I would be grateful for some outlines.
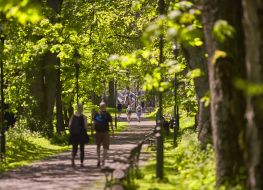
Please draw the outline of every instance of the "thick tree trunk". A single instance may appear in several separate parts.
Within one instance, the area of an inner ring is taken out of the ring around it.
[[[248,95],[247,100],[247,105],[246,114],[247,124],[246,143],[247,147],[245,157],[248,163],[249,185],[249,189],[254,190],[262,190],[263,188],[263,130],[262,126],[263,122],[263,116],[262,118],[263,108],[262,104],[263,102],[263,95],[262,94],[258,95]],[[262,85],[263,81],[263,51],[262,53],[263,45],[263,2],[259,0],[254,1],[250,0],[243,0],[244,18],[244,27],[246,39],[246,60],[247,74],[248,82],[254,84],[258,84]]]
[[[198,138],[201,144],[201,147],[205,147],[208,143],[212,143],[212,132],[211,128],[210,111],[210,104],[209,106],[205,106],[201,99],[208,93],[209,89],[208,77],[207,60],[204,56],[205,52],[203,48],[195,47],[185,47],[187,48],[183,48],[188,64],[189,68],[192,70],[197,69],[199,68],[204,74],[205,75],[194,79],[194,82],[196,94],[198,102],[198,123],[197,127],[198,133]]]
[[[241,131],[244,129],[244,109],[245,111],[244,98],[241,92],[237,91],[233,83],[236,78],[244,78],[245,72],[244,57],[243,33],[241,20],[242,16],[242,8],[240,0],[212,0],[203,0],[203,21],[206,46],[208,54],[209,82],[211,97],[211,116],[213,140],[216,156],[216,167],[217,187],[224,183],[233,184],[240,170],[244,166],[243,155],[239,143]],[[228,21],[236,30],[235,36],[231,39],[229,38],[222,43],[217,42],[212,33],[214,24],[219,18]],[[226,51],[227,56],[215,60],[215,54],[216,50]]]
[[[41,131],[48,135],[50,138],[53,134],[53,114],[54,110],[55,98],[60,99],[57,95],[62,92],[56,93],[57,84],[57,80],[61,76],[57,77],[58,72],[56,72],[55,65],[58,65],[59,61],[57,57],[57,53],[52,53],[48,51],[44,55],[41,60],[36,63],[36,67],[33,70],[33,74],[32,78],[33,80],[31,87],[31,92],[33,96],[36,101],[36,106],[37,107],[33,108],[32,120],[30,123],[31,129]],[[49,15],[51,22],[55,22],[58,20],[54,16],[60,12],[63,0],[47,0],[47,6],[50,6],[53,10],[55,14],[53,16]],[[60,106],[59,106],[57,111],[60,116],[62,115],[62,110]],[[62,122],[60,117],[58,122]],[[59,99],[57,103],[60,104]],[[31,73],[28,76],[32,75]],[[61,95],[60,98],[61,101]]]
[[[34,130],[39,130],[50,136],[52,135],[53,131],[53,123],[52,125],[53,117],[53,112],[55,100],[56,92],[56,80],[57,80],[55,68],[55,64],[53,64],[57,62],[57,54],[53,54],[49,52],[47,52],[42,59],[42,61],[39,61],[35,68],[29,73],[29,78],[33,78],[34,80],[31,85],[31,92],[36,102],[36,106],[33,109],[33,117],[37,120],[33,122],[39,121],[37,129],[32,122],[33,129]]]

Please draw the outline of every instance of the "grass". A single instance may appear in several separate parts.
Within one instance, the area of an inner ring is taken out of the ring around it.
[[[119,133],[127,128],[128,125],[127,122],[117,122],[117,129],[115,129],[115,133]]]
[[[145,114],[145,118],[155,120],[156,118],[156,114],[158,109],[156,109],[152,112],[150,112]]]
[[[49,140],[42,137],[36,133],[32,133],[26,129],[17,127],[10,129],[6,132],[6,158],[4,162],[0,162],[0,173],[8,170],[26,165],[34,161],[43,159],[49,156],[57,154],[66,150],[68,150],[71,148],[68,146],[62,146],[51,144]]]
[[[216,188],[214,187],[215,181],[215,160],[212,147],[208,145],[207,150],[201,150],[198,143],[197,138],[196,132],[192,128],[194,123],[194,119],[183,116],[181,120],[181,131],[183,131],[179,140],[178,141],[178,145],[175,149],[173,146],[173,142],[172,137],[168,137],[165,141],[164,146],[164,179],[160,180],[156,179],[155,170],[156,164],[155,157],[155,153],[154,148],[151,152],[152,158],[145,167],[141,169],[141,176],[139,179],[135,179],[135,183],[131,186],[127,186],[126,189],[153,190],[185,190],[183,189],[192,190],[211,190]]]

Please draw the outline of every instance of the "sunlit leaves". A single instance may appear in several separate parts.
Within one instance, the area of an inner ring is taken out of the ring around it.
[[[4,0],[0,0],[0,10],[4,12],[5,13],[7,18],[9,19],[12,17],[18,20],[18,22],[22,24],[27,24],[25,23],[29,22],[35,23],[39,21],[42,17],[40,10],[40,4],[38,3],[32,3],[32,1],[28,0]]]
[[[135,12],[140,10],[142,6],[142,4],[138,1],[133,1],[132,4],[132,10],[135,11]]]
[[[189,41],[189,45],[190,43],[193,47],[194,46],[198,47],[203,45],[203,41],[199,38],[194,38],[193,40]]]
[[[168,13],[168,18],[175,21],[175,20],[180,18],[183,13],[181,12],[183,11],[178,10],[174,10]]]
[[[210,104],[211,100],[210,93],[208,92],[205,94],[206,95],[201,98],[201,103],[202,101],[207,108]]]
[[[227,57],[227,53],[224,51],[220,50],[216,50],[214,53],[213,57],[212,58],[211,63],[214,64],[218,61],[218,59],[222,58],[226,58]]]
[[[223,42],[228,38],[233,38],[234,34],[235,34],[235,30],[233,26],[230,25],[227,21],[223,20],[217,20],[214,25],[213,30],[213,35],[215,38],[217,40],[222,43]]]
[[[193,8],[193,4],[191,2],[185,1],[181,1],[183,2],[175,3],[174,6],[174,10],[172,10],[168,13],[167,28],[168,26],[167,33],[170,40],[178,42],[184,45],[185,46],[189,45],[194,46],[201,46],[203,45],[202,36],[202,31],[200,30],[202,27],[200,21],[198,21],[198,17],[200,16],[201,12],[197,9]]]
[[[168,69],[168,73],[171,74],[176,74],[182,72],[186,67],[186,65],[182,63],[179,63],[175,61],[172,61],[168,62],[168,67],[169,65]]]
[[[149,90],[156,89],[160,90],[157,88],[161,87],[158,85],[160,85],[161,77],[161,73],[160,73],[158,68],[154,70],[152,75],[147,74],[145,77],[144,82],[145,80],[144,85],[144,90]]]
[[[189,71],[187,75],[189,76],[187,77],[190,77],[192,79],[197,78],[205,75],[204,74],[201,70],[202,69],[197,68],[199,69],[196,69]]]
[[[174,9],[180,9],[184,11],[185,11],[193,7],[193,3],[189,1],[181,1],[175,4],[174,5]]]

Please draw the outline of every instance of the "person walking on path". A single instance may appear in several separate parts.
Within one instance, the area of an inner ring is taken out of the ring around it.
[[[127,121],[130,122],[132,113],[132,109],[130,105],[129,104],[126,110],[127,117]]]
[[[97,166],[99,167],[101,164],[101,162],[103,166],[107,157],[107,152],[109,149],[110,140],[109,135],[109,124],[110,124],[113,136],[114,134],[113,124],[112,121],[112,117],[109,112],[106,111],[106,104],[105,102],[101,102],[99,106],[99,112],[97,112],[94,116],[93,121],[93,125],[95,129],[96,133],[95,135],[97,148],[97,160],[98,158]],[[103,149],[103,156],[101,161],[101,151],[100,149],[102,143]]]
[[[119,102],[117,106],[118,114],[118,118],[120,118],[122,110],[122,104],[120,103]]]
[[[69,122],[70,133],[69,140],[69,144],[72,144],[72,156],[71,160],[72,162],[72,166],[75,167],[75,159],[78,149],[78,144],[80,147],[80,157],[81,167],[83,167],[84,157],[84,151],[85,143],[88,143],[87,126],[87,118],[83,113],[83,105],[79,103],[76,107],[76,111],[72,116]]]
[[[138,104],[138,106],[136,108],[136,113],[138,121],[139,123],[141,120],[142,108],[140,104]]]

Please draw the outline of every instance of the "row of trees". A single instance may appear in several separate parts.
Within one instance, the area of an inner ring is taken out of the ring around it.
[[[3,13],[0,23],[2,27],[1,35],[4,39],[2,49],[2,54],[1,58],[4,63],[5,85],[5,102],[10,104],[20,121],[24,121],[32,130],[41,132],[51,137],[54,132],[54,123],[58,133],[62,132],[67,124],[70,116],[73,112],[72,106],[76,103],[75,72],[75,65],[78,61],[80,65],[79,74],[80,97],[82,102],[97,104],[100,100],[100,95],[108,89],[108,82],[111,87],[111,95],[114,91],[113,82],[114,77],[118,82],[118,86],[125,86],[129,81],[126,76],[133,77],[139,83],[142,79],[142,75],[138,74],[139,66],[127,68],[125,72],[119,72],[121,65],[110,65],[109,57],[116,52],[122,54],[126,54],[134,50],[142,47],[140,36],[149,16],[147,10],[153,8],[150,6],[144,11],[135,12],[131,10],[133,2],[125,1],[115,2],[103,1],[43,0],[39,3],[33,4],[32,2],[8,1],[1,4]],[[17,9],[22,14],[33,16],[23,19],[24,17],[12,14],[10,13]],[[31,9],[34,10],[34,15],[29,15]]]
[[[178,93],[175,103],[198,113],[198,136],[203,148],[208,143],[213,143],[216,155],[217,185],[227,184],[232,185],[247,182],[249,189],[263,189],[261,180],[263,176],[262,161],[263,155],[261,122],[262,98],[262,58],[260,49],[262,41],[261,16],[263,4],[259,1],[239,0],[228,1],[208,0],[195,1],[175,0],[162,0],[158,1],[142,0],[133,1],[123,0],[118,1],[94,0],[44,0],[33,3],[28,1],[22,2],[14,0],[10,1],[0,1],[1,19],[2,54],[1,58],[4,63],[5,73],[5,87],[6,102],[10,104],[19,117],[33,130],[40,131],[51,137],[54,132],[54,115],[57,132],[61,132],[70,115],[73,111],[72,106],[75,101],[75,64],[80,56],[80,93],[81,101],[96,104],[101,93],[107,89],[107,83],[111,84],[111,91],[114,79],[118,81],[118,85],[125,87],[132,81],[138,85],[144,84],[145,89],[155,92],[161,91],[165,92],[164,105],[170,105],[173,97],[171,89]],[[163,39],[163,54],[165,59],[160,62],[158,57],[160,52],[159,45],[161,35]],[[159,16],[158,5],[164,4],[161,17]],[[195,94],[191,87],[195,86]],[[16,10],[18,14],[12,14]],[[193,99],[196,94],[197,100]]]
[[[202,106],[202,98],[199,102],[199,135],[201,142],[210,142],[203,139],[209,139],[210,133],[209,127],[212,127],[212,131],[213,145],[215,149],[216,159],[216,164],[217,186],[224,184],[230,187],[238,183],[245,185],[250,189],[263,189],[263,184],[261,180],[263,178],[262,161],[263,155],[261,121],[262,103],[262,57],[260,51],[262,40],[262,3],[258,1],[239,0],[231,1],[213,1],[204,0],[191,2],[183,1],[173,4],[174,10],[168,13],[167,21],[169,26],[170,18],[173,22],[167,30],[167,34],[173,34],[174,40],[182,45],[182,49],[190,68],[194,68],[198,67],[207,75],[196,80],[195,86],[198,100],[205,95],[204,93],[209,85],[210,103],[210,113],[206,108]],[[200,15],[197,10],[203,11]],[[201,27],[199,21],[203,22]]]
[[[152,75],[147,77],[148,82],[157,85],[149,85],[155,87],[159,92],[169,88],[166,83],[172,80],[168,77],[172,70],[183,62],[178,58],[176,64],[172,64],[170,55],[173,50],[171,46],[179,43],[181,47],[181,54],[186,60],[188,74],[195,74],[201,71],[201,75],[194,79],[194,83],[198,102],[198,125],[199,139],[204,147],[206,143],[210,143],[212,138],[216,156],[216,164],[217,186],[225,185],[230,187],[234,185],[239,184],[246,186],[250,189],[262,189],[262,157],[263,155],[261,122],[262,118],[260,115],[262,110],[262,63],[260,50],[262,41],[261,19],[262,5],[259,1],[253,2],[245,0],[225,1],[213,1],[204,0],[200,1],[159,1],[160,4],[165,4],[165,13],[159,17],[156,18],[150,26],[146,28],[145,33],[146,48],[151,51],[158,49],[161,36],[165,39],[165,44],[164,49],[166,60],[159,60],[161,64],[154,70]],[[185,79],[185,70],[176,70],[177,80],[182,81],[180,77],[182,73]],[[206,100],[210,100],[210,105],[205,107]],[[140,1],[141,4],[146,1]],[[162,82],[160,86],[158,82]]]
[[[249,189],[263,189],[263,184],[261,180],[263,176],[262,163],[263,154],[261,122],[262,118],[260,115],[262,111],[262,93],[261,88],[262,63],[260,51],[260,44],[262,40],[262,32],[261,27],[262,21],[261,16],[263,4],[258,1],[237,1],[202,1],[203,14],[204,38],[208,57],[209,79],[211,98],[211,119],[213,135],[213,140],[216,154],[217,164],[217,181],[218,185],[226,182],[232,182],[237,179],[241,172],[248,179],[248,185]]]

